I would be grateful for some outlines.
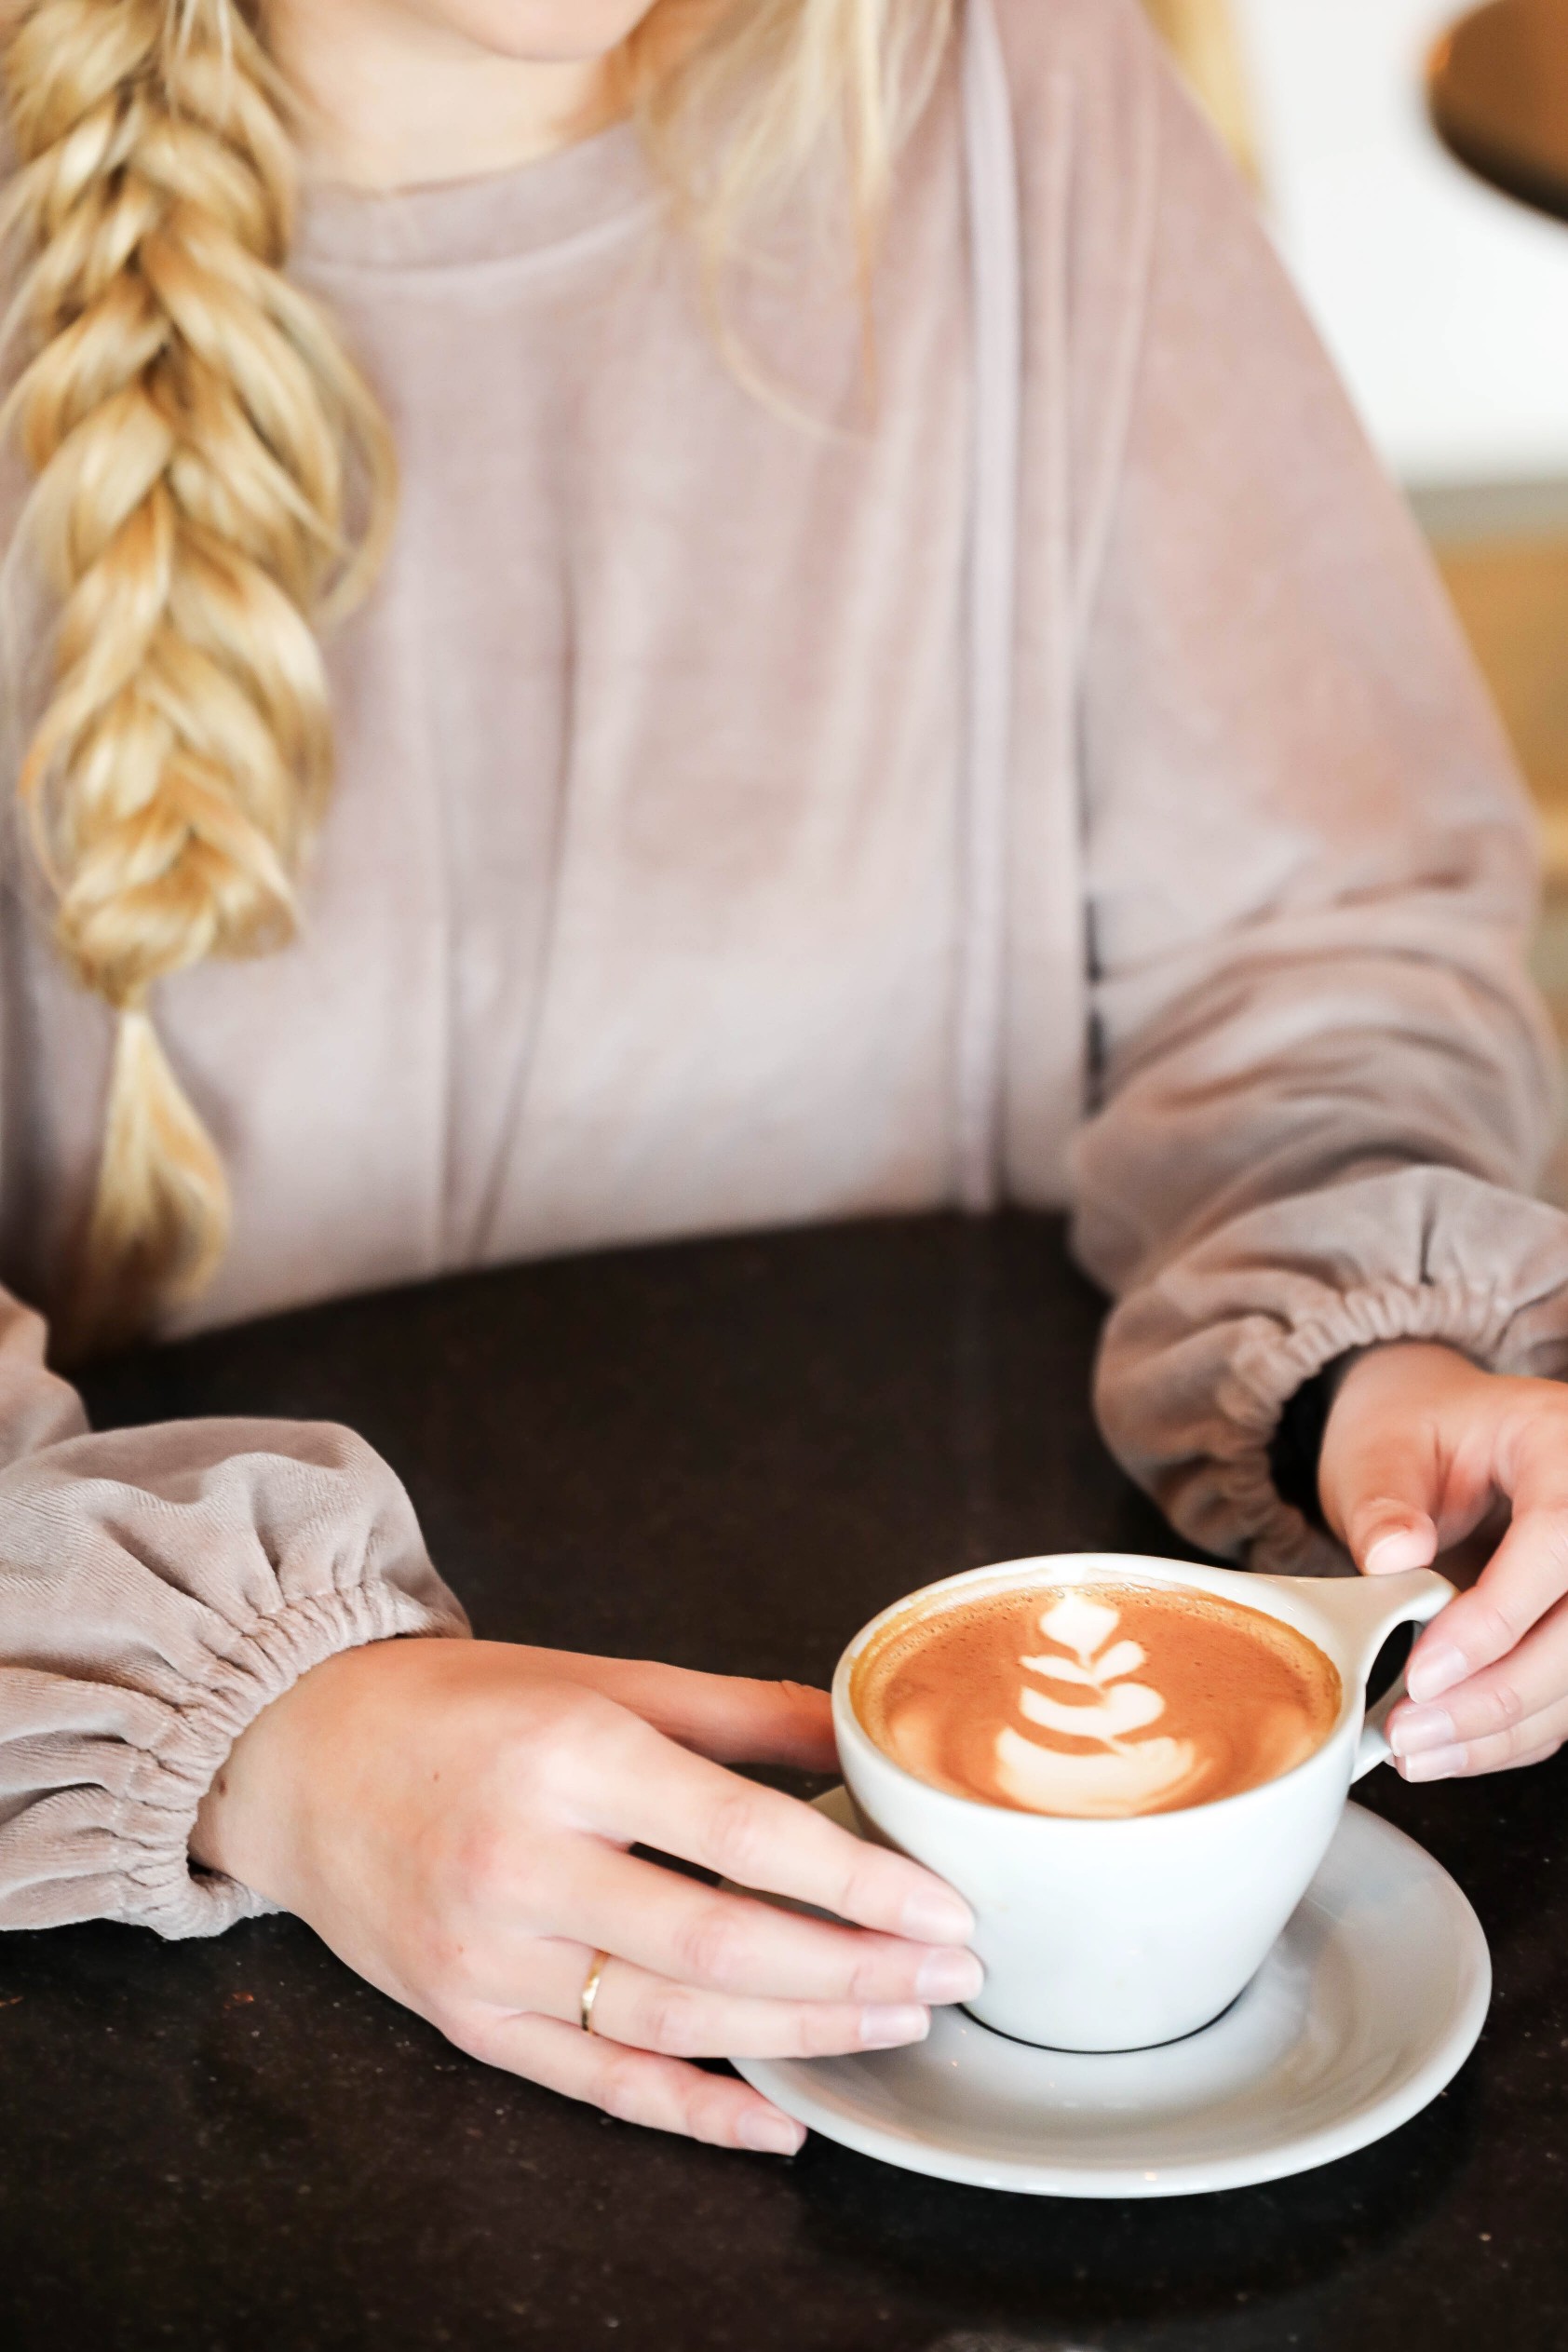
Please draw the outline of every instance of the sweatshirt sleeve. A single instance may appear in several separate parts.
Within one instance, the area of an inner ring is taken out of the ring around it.
[[[327,1425],[203,1419],[91,1435],[75,1392],[46,1369],[41,1320],[0,1292],[0,1927],[36,1927],[98,1916],[147,1926],[170,1938],[213,1933],[268,1906],[248,1888],[192,1865],[186,1848],[200,1801],[236,1738],[270,1700],[331,1653],[399,1634],[465,1634],[465,1615],[430,1564],[408,1495],[385,1463],[351,1431]]]
[[[1345,1350],[1407,1336],[1440,1340],[1496,1370],[1559,1375],[1568,1364],[1568,1219],[1530,1196],[1555,1129],[1555,1048],[1521,964],[1535,893],[1534,824],[1499,731],[1415,529],[1372,458],[1240,186],[1149,47],[1152,182],[1140,341],[1111,519],[1084,645],[1080,688],[1097,1094],[1075,1159],[1075,1241],[1084,1264],[1115,1295],[1097,1374],[1097,1406],[1111,1446],[1187,1535],[1212,1552],[1285,1570],[1329,1572],[1345,1560],[1275,1492],[1267,1453],[1284,1404],[1302,1383]]]

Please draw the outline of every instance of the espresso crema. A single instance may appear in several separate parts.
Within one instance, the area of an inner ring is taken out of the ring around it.
[[[1332,1729],[1341,1707],[1341,1682],[1334,1665],[1307,1637],[1272,1616],[1197,1591],[1101,1585],[1017,1588],[912,1611],[884,1628],[855,1664],[850,1694],[857,1718],[884,1751],[925,1782],[960,1795],[1024,1811],[1085,1818],[1116,1818],[1174,1810],[1230,1796],[1277,1777],[1310,1756]]]

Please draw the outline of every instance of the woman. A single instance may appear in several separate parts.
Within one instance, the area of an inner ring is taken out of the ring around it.
[[[1427,1561],[1507,1496],[1514,1521],[1479,1583],[1422,1642],[1396,1737],[1412,1778],[1530,1761],[1568,1731],[1568,1226],[1525,1193],[1549,1134],[1549,1044],[1518,965],[1533,887],[1525,812],[1424,559],[1348,418],[1240,195],[1120,0],[26,0],[7,43],[19,283],[9,599],[23,805],[54,896],[53,926],[18,846],[4,965],[5,1264],[19,1298],[53,1306],[72,1347],[517,1254],[717,1227],[1008,1198],[1075,1205],[1082,1258],[1115,1294],[1098,1388],[1109,1438],[1188,1534],[1228,1557],[1378,1572]],[[101,1914],[191,1935],[279,1903],[470,2052],[627,2115],[731,2144],[790,2150],[799,2129],[746,2087],[685,2063],[702,2053],[842,2049],[911,2039],[977,1982],[965,1906],[935,1880],[723,1769],[728,1760],[831,1762],[822,1695],[470,1642],[390,1470],[344,1430],[230,1422],[91,1437],[25,1305],[4,1324],[0,1565],[5,1748],[0,1917],[27,1926]],[[630,1859],[637,1840],[842,1913],[839,1929],[721,1896]],[[1331,1387],[1315,1513],[1274,1481]],[[385,416],[402,467],[401,500],[377,582],[320,658],[317,629],[367,583],[391,513]]]

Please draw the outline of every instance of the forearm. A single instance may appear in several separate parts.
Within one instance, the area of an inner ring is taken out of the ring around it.
[[[430,1565],[405,1494],[385,1464],[349,1432],[307,1425],[194,1422],[68,1440],[12,1465],[0,1480],[0,1925],[40,1926],[96,1915],[142,1922],[169,1936],[211,1932],[266,1903],[265,1896],[231,1878],[192,1874],[186,1848],[201,1800],[239,1736],[282,1693],[333,1654],[397,1636],[465,1631],[463,1614]]]
[[[1328,1573],[1344,1564],[1344,1552],[1279,1496],[1268,1456],[1285,1403],[1305,1382],[1349,1352],[1408,1340],[1438,1345],[1494,1372],[1551,1376],[1568,1363],[1568,1217],[1547,1206],[1451,1170],[1416,1168],[1292,1196],[1219,1227],[1133,1287],[1108,1320],[1097,1372],[1096,1399],[1109,1442],[1186,1534],[1212,1551],[1277,1569]]]

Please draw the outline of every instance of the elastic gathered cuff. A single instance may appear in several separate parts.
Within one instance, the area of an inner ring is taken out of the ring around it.
[[[1413,1285],[1387,1279],[1341,1293],[1326,1293],[1317,1310],[1283,1330],[1272,1316],[1250,1318],[1215,1388],[1215,1401],[1226,1429],[1214,1448],[1212,1502],[1254,1568],[1271,1573],[1315,1575],[1354,1573],[1354,1564],[1343,1546],[1280,1496],[1274,1483],[1269,1453],[1286,1404],[1297,1390],[1332,1362],[1356,1351],[1401,1340],[1442,1344],[1492,1369],[1504,1343],[1513,1312],[1491,1285],[1454,1280]]]
[[[1327,1366],[1357,1350],[1406,1340],[1444,1344],[1492,1372],[1555,1378],[1568,1371],[1568,1215],[1547,1203],[1458,1169],[1424,1165],[1376,1170],[1264,1204],[1217,1227],[1133,1281],[1107,1321],[1096,1378],[1096,1410],[1112,1450],[1184,1534],[1211,1554],[1286,1575],[1352,1573],[1348,1554],[1277,1492],[1269,1456],[1286,1401]]]
[[[435,1610],[403,1592],[379,1585],[300,1599],[243,1629],[236,1656],[214,1658],[212,1680],[168,1712],[166,1731],[139,1758],[106,1825],[116,1853],[119,1899],[107,1915],[152,1928],[169,1940],[219,1934],[238,1919],[275,1912],[278,1907],[233,1879],[193,1866],[187,1851],[200,1805],[237,1738],[265,1707],[327,1657],[373,1642],[413,1635],[463,1638],[468,1629],[457,1616]]]

